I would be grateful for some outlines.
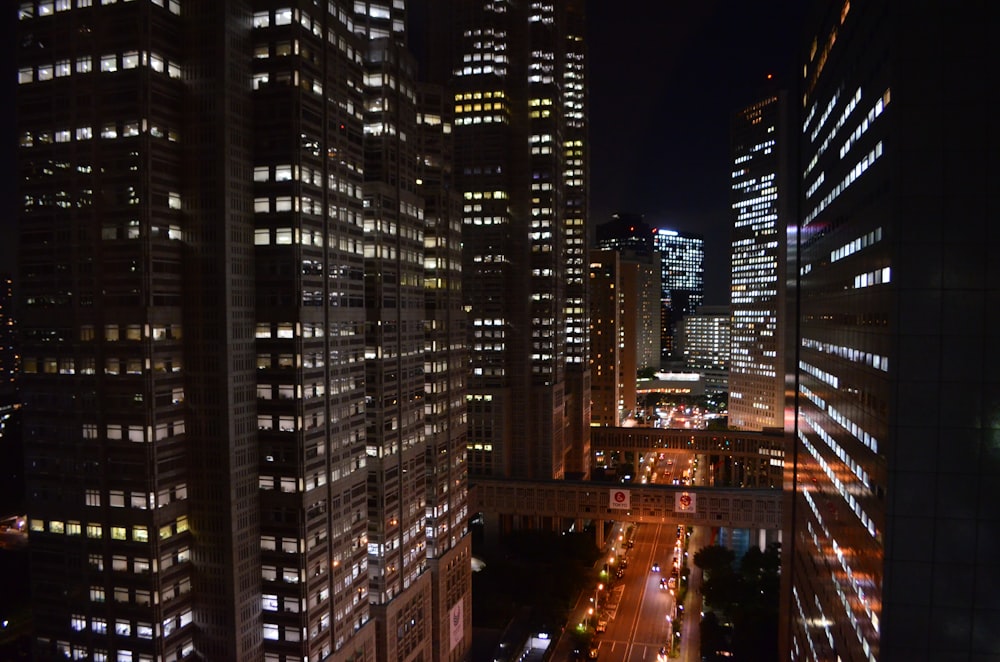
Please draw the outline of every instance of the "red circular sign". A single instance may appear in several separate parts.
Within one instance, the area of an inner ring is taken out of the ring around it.
[[[622,491],[618,491],[614,493],[614,497],[615,501],[619,503],[623,503],[625,501],[626,497],[625,493]]]

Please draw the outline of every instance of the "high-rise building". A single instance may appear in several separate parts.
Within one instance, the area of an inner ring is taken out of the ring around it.
[[[463,196],[463,280],[472,368],[469,386],[469,472],[483,475],[556,478],[588,472],[590,403],[587,358],[587,130],[583,2],[532,3],[434,0],[422,3],[421,21],[426,28],[421,60],[428,80],[447,86],[454,94],[455,185]],[[441,39],[442,34],[459,35],[454,39]]]
[[[17,33],[19,173],[25,438],[37,658],[160,660],[462,660],[471,639],[465,462],[465,404],[457,201],[449,192],[449,116],[441,92],[417,86],[413,61],[406,51],[404,4],[332,2],[299,7],[267,1],[83,2],[33,0],[20,3]]]
[[[685,316],[677,325],[677,354],[683,358],[685,368],[690,371],[701,373],[707,393],[719,394],[727,392],[730,356],[731,314],[728,306],[702,306],[699,312]]]
[[[634,416],[637,405],[636,386],[637,365],[635,336],[638,330],[636,311],[640,293],[638,282],[639,265],[625,261],[619,251],[605,249],[590,251],[591,356],[590,361],[591,385],[591,426],[620,426],[629,416]]]
[[[790,131],[789,101],[786,93],[776,91],[734,114],[731,125],[732,155],[731,200],[733,221],[731,262],[731,345],[729,371],[729,426],[734,429],[759,430],[783,426],[785,393],[784,372],[785,344],[785,229],[794,206],[795,190],[791,158],[794,148]]]
[[[434,631],[432,660],[458,662],[466,658],[471,640],[471,536],[467,535],[469,524],[466,416],[466,385],[468,377],[468,357],[461,285],[461,198],[453,185],[452,141],[453,104],[451,96],[439,86],[420,84],[417,89],[418,123],[418,178],[424,205],[424,321],[425,336],[423,405],[427,458],[426,544],[428,561],[434,585],[431,593]]]
[[[635,285],[626,284],[630,291],[634,287],[637,292],[635,304],[626,311],[626,315],[635,315],[635,333],[630,336],[636,347],[636,364],[639,369],[660,367],[661,275],[660,257],[653,246],[653,229],[643,221],[642,216],[637,214],[615,213],[609,222],[596,226],[596,244],[599,249],[612,249],[618,251],[623,263],[635,265],[623,271],[626,283],[636,279]]]
[[[996,554],[1000,461],[997,450],[1000,352],[995,330],[999,305],[994,159],[1000,151],[1000,116],[991,35],[1000,27],[994,5],[831,1],[817,3],[802,54],[801,183],[799,221],[789,244],[790,272],[798,280],[797,355],[792,363],[797,414],[789,426],[795,445],[786,460],[787,487],[793,494],[782,575],[786,581],[784,660],[895,660],[988,659],[1000,651],[1000,555]]]
[[[596,246],[601,249],[614,249],[624,252],[628,251],[638,254],[649,255],[655,251],[654,240],[654,229],[645,222],[643,215],[634,213],[617,212],[612,215],[612,220],[596,225],[595,230]]]
[[[674,335],[677,323],[686,315],[696,312],[704,300],[704,240],[701,235],[662,228],[654,230],[654,248],[660,254],[661,274],[661,357],[665,360],[674,356]]]

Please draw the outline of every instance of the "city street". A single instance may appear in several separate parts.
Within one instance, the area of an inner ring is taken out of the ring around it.
[[[677,560],[689,566],[688,592],[683,606],[675,605],[673,585],[670,581],[678,538],[678,523],[632,527],[632,545],[627,544],[628,525],[618,524],[612,536],[614,543],[598,564],[602,569],[606,563],[608,571],[599,587],[583,591],[566,628],[566,633],[559,641],[552,660],[574,659],[572,630],[588,622],[601,625],[590,646],[596,649],[596,659],[617,662],[662,662],[668,652],[670,637],[678,638],[673,626],[678,614],[687,613],[694,617],[683,619],[679,650],[672,659],[693,662],[700,660],[699,632],[701,604],[701,572],[693,563],[693,554],[710,541],[711,533],[708,527],[695,527],[687,543],[688,555],[678,550]],[[688,477],[694,472],[693,483],[704,484],[704,462],[690,463],[675,457],[661,459],[655,455],[649,455],[638,473],[654,482],[671,483],[675,477]],[[620,578],[614,578],[624,562],[625,566]],[[590,652],[582,649],[581,654],[585,656]]]
[[[625,556],[628,566],[618,583],[621,588],[618,596],[612,596],[608,604],[613,609],[613,617],[608,623],[606,632],[598,635],[594,640],[598,645],[598,659],[619,661],[655,659],[656,655],[666,644],[669,625],[666,618],[673,608],[673,600],[668,591],[659,589],[660,573],[651,571],[652,563],[667,560],[666,554],[673,542],[671,534],[675,529],[671,526],[647,526],[635,528],[634,545]],[[621,563],[621,559],[616,559],[616,565]]]

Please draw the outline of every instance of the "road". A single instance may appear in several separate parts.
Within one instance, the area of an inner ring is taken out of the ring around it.
[[[597,636],[599,661],[630,662],[655,661],[660,649],[666,645],[670,624],[665,617],[673,611],[673,598],[668,591],[659,589],[659,581],[663,574],[651,571],[652,564],[657,561],[668,574],[673,544],[676,538],[676,527],[672,525],[645,525],[636,527],[633,547],[627,550],[628,567],[620,582],[622,592],[614,619],[609,622],[607,632]]]
[[[678,534],[677,523],[668,523],[661,525],[644,524],[633,528],[633,546],[627,547],[624,534],[625,525],[617,525],[611,537],[614,542],[597,565],[607,563],[612,577],[624,558],[628,564],[621,578],[609,581],[606,575],[602,589],[584,590],[574,608],[564,636],[560,637],[551,659],[557,661],[574,659],[572,653],[574,639],[571,630],[590,620],[596,594],[598,599],[597,614],[600,621],[602,613],[607,616],[607,630],[594,636],[593,643],[597,648],[597,659],[603,662],[661,662],[661,650],[667,650],[677,612],[688,612],[694,617],[683,619],[679,657],[669,658],[686,662],[698,662],[700,658],[699,636],[701,571],[692,562],[694,552],[710,542],[710,528],[695,526],[688,542],[688,555],[679,558],[689,566],[689,589],[683,606],[676,606],[671,591],[660,588],[660,578],[669,578]],[[652,465],[648,473],[643,468],[639,471],[657,483],[672,483],[674,478],[692,480],[696,484],[704,484],[704,462],[697,462],[695,472],[690,471],[691,465],[674,457],[661,460],[655,455],[648,455],[643,463]],[[660,573],[652,570],[653,562],[660,564]]]

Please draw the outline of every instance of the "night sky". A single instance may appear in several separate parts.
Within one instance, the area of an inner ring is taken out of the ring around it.
[[[730,120],[734,112],[756,101],[771,72],[779,80],[792,82],[800,36],[799,26],[808,3],[802,0],[715,1],[587,0],[590,94],[591,182],[591,226],[606,222],[615,211],[642,213],[649,225],[699,233],[706,238],[706,305],[724,305],[729,303],[729,234]]]

